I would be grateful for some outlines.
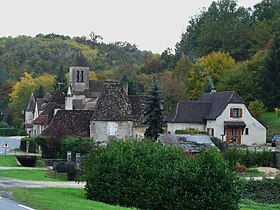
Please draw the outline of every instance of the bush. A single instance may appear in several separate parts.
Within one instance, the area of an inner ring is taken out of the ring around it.
[[[26,136],[26,134],[27,134],[25,130],[18,130],[18,136]]]
[[[216,147],[218,147],[221,152],[225,151],[226,149],[227,151],[228,145],[225,143],[227,142],[222,142],[222,140],[216,137],[211,137],[212,142],[214,143]]]
[[[27,138],[22,138],[20,144],[20,148],[22,151],[26,151],[26,143],[27,141],[31,142],[29,144],[29,152],[34,153],[36,153],[36,145],[35,138],[31,137],[25,137]]]
[[[0,136],[17,136],[18,134],[18,129],[14,128],[0,128]]]
[[[6,122],[2,121],[0,123],[0,128],[8,128],[9,126],[10,125]]]
[[[41,147],[42,153],[42,157],[45,158],[55,158],[55,151],[49,148],[48,147],[48,142],[47,137],[43,136],[38,136],[35,138],[35,142]]]
[[[187,129],[185,130],[175,130],[175,134],[208,134],[207,131],[202,131],[195,129]]]
[[[241,195],[241,191],[239,179],[226,163],[219,152],[215,149],[211,149],[207,152],[203,150],[197,158],[186,157],[181,149],[159,144],[160,143],[145,141],[112,141],[105,147],[98,147],[90,152],[82,162],[82,180],[87,182],[85,187],[87,198],[112,204],[139,208],[142,209],[226,209],[236,209]]]
[[[96,144],[95,143],[92,138],[74,137],[67,137],[69,138],[64,138],[61,143],[61,151],[63,158],[66,158],[67,154],[67,151],[71,151],[73,155],[76,153],[81,153],[81,155],[85,155],[86,154],[95,147]]]
[[[243,198],[247,198],[259,203],[274,204],[279,204],[280,202],[280,181],[276,179],[276,180],[253,181],[245,181],[244,183],[244,187]]]

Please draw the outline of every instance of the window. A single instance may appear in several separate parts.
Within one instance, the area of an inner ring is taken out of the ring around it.
[[[249,135],[249,128],[245,128],[245,135]]]
[[[214,136],[214,128],[207,128],[208,135],[213,136]]]
[[[84,82],[84,71],[81,71],[81,82]]]
[[[111,122],[109,122],[108,125],[108,135],[111,136],[115,136],[116,135],[117,127],[117,123]]]
[[[231,108],[230,111],[230,117],[237,118],[241,118],[242,116],[242,109],[236,108]]]
[[[76,82],[79,82],[80,78],[80,73],[81,72],[77,71],[77,78]]]

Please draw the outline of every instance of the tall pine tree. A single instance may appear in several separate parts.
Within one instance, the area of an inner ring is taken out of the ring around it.
[[[57,72],[56,77],[55,86],[55,90],[56,90],[66,91],[67,87],[66,89],[67,85],[67,81],[65,76],[64,67],[63,69],[63,64],[61,64]]]
[[[269,111],[273,111],[275,107],[280,107],[280,85],[279,87],[280,79],[280,35],[279,33],[274,35],[274,37],[266,59],[265,62],[264,68],[264,72],[262,78],[262,89],[263,93],[262,95],[263,101]]]
[[[163,117],[164,119],[163,112],[163,100],[160,94],[159,87],[157,83],[158,82],[153,81],[151,89],[151,94],[146,104],[145,112],[144,114],[147,120],[146,121],[146,125],[147,123],[148,127],[145,132],[145,137],[155,140],[158,138],[159,134],[163,132]]]

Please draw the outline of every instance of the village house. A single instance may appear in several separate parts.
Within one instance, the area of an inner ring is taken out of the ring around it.
[[[89,80],[89,68],[83,55],[80,51],[75,57],[73,63],[70,68],[69,83],[67,94],[59,90],[54,92],[53,95],[47,95],[43,99],[37,98],[32,94],[25,112],[25,127],[29,136],[48,135],[54,132],[58,129],[66,136],[77,136],[90,137],[97,141],[105,141],[111,138],[140,137],[142,138],[146,129],[146,125],[144,125],[144,110],[147,98],[144,94],[144,88],[143,84],[137,84],[137,95],[129,95],[127,83],[111,81],[107,81]]]
[[[219,92],[213,91],[210,93],[203,93],[197,101],[187,101],[178,103],[177,105],[171,113],[166,119],[168,133],[174,134],[178,130],[195,129],[203,131],[207,131],[210,136],[213,136],[221,139],[229,144],[230,143],[249,145],[256,144],[260,145],[266,143],[266,127],[254,118],[250,113],[241,97],[235,92],[231,91]]]

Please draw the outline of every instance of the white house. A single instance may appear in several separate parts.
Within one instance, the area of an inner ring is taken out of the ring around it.
[[[166,120],[167,124],[167,131],[172,134],[177,130],[194,129],[205,131],[208,131],[209,135],[220,138],[228,143],[232,142],[238,144],[252,145],[253,144],[266,144],[266,127],[254,118],[250,113],[241,97],[237,93],[232,91],[220,92],[213,91],[209,93],[202,94],[198,101],[192,101],[180,102],[171,113]]]

